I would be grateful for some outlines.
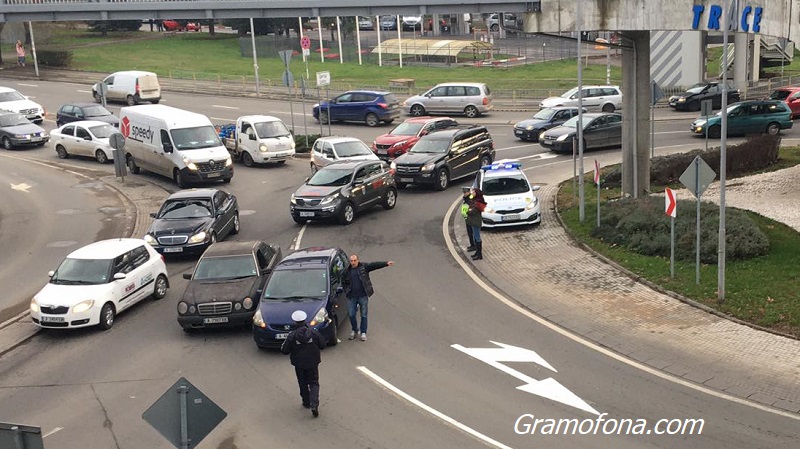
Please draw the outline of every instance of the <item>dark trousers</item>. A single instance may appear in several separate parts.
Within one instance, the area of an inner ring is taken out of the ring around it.
[[[319,407],[319,374],[318,365],[313,368],[305,368],[295,367],[296,376],[297,378],[303,405],[307,405],[313,408]]]
[[[466,224],[466,229],[470,245],[468,246],[473,247],[475,243],[473,229],[472,231],[472,226],[468,224]]]

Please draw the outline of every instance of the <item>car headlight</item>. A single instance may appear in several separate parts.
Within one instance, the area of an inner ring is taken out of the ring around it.
[[[182,315],[186,314],[188,310],[188,304],[184,302],[179,302],[177,308],[178,313]]]
[[[38,313],[40,310],[37,300],[34,298],[33,297],[30,304],[30,308],[31,312],[36,313]]]
[[[296,201],[296,197],[294,193],[293,193],[290,198],[290,203],[293,204],[297,204]]]
[[[407,140],[403,140],[403,141],[398,142],[392,145],[392,147],[396,147],[406,145],[408,141]]]
[[[678,103],[682,103],[686,101],[686,98],[684,97],[679,97],[677,100]]]
[[[148,234],[146,234],[143,238],[143,240],[147,243],[151,245],[157,245],[157,241],[152,235]]]
[[[530,210],[534,208],[538,205],[538,198],[534,196],[531,198],[526,198],[526,203],[527,203],[525,207],[526,210]]]
[[[262,314],[260,309],[255,312],[253,319],[253,324],[263,329],[263,328],[267,328],[266,323],[263,319]]]
[[[227,167],[232,166],[233,163],[232,158],[228,157],[226,160],[225,165]]]
[[[252,308],[253,304],[253,302],[252,298],[248,297],[246,297],[242,302],[243,307],[248,310]]]
[[[21,134],[17,134],[17,135],[13,136],[18,139],[29,139],[30,137],[30,135]]]
[[[190,170],[195,171],[199,170],[194,162],[188,162],[187,164],[186,162],[186,167]]]
[[[260,144],[259,147],[259,151],[262,152],[267,152],[268,150],[267,146],[264,144]]]
[[[207,237],[207,233],[204,231],[202,231],[198,233],[189,238],[188,241],[190,243],[199,243],[205,241]]]
[[[313,318],[309,323],[310,326],[314,326],[323,322],[327,320],[328,319],[328,315],[327,310],[323,307],[317,312]]]
[[[321,200],[319,204],[321,205],[325,205],[333,203],[333,202],[339,198],[338,194],[333,194],[335,195],[330,195]]]
[[[426,163],[421,169],[422,172],[427,172],[432,171],[435,167],[435,163]]]
[[[545,136],[545,132],[544,131],[540,133],[538,138],[540,139],[538,140],[544,140]]]
[[[488,213],[490,214],[495,212],[493,208],[487,206],[487,207],[484,208],[484,212]]]
[[[396,162],[392,161],[390,165],[390,167],[392,170],[396,170],[397,168]]]
[[[94,304],[94,300],[85,300],[75,305],[72,309],[73,313],[81,313],[86,311],[90,309]]]
[[[555,140],[562,142],[566,140],[572,136],[569,134],[564,134],[560,136]]]
[[[693,126],[697,127],[701,127],[705,125],[708,122],[705,120],[698,120],[693,123]]]
[[[526,130],[530,131],[534,130],[534,126],[532,125],[527,125],[529,126],[525,127]]]

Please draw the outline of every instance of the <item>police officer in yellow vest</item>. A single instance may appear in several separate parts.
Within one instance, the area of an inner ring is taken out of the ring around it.
[[[469,209],[472,196],[470,187],[462,187],[463,200],[460,211],[463,218],[466,222],[467,217],[467,213]],[[466,223],[466,229],[468,236],[470,244],[466,251],[475,251],[476,249],[473,233],[472,226]]]

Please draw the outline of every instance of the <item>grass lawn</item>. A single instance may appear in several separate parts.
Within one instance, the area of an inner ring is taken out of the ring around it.
[[[675,277],[670,279],[670,258],[644,256],[621,247],[612,247],[590,236],[590,232],[595,225],[597,192],[590,172],[585,183],[585,221],[580,224],[577,197],[571,181],[563,183],[558,194],[559,212],[567,228],[576,238],[596,251],[655,284],[742,320],[800,337],[800,272],[796,269],[800,264],[800,233],[787,226],[752,212],[747,212],[770,241],[769,253],[765,256],[743,261],[726,261],[726,301],[722,304],[717,303],[717,265],[701,265],[700,285],[695,284],[695,261],[675,261]],[[782,169],[800,163],[800,147],[780,149],[781,160],[767,171]],[[620,198],[620,189],[602,189],[601,202]],[[652,191],[663,191],[663,186],[653,186]]]

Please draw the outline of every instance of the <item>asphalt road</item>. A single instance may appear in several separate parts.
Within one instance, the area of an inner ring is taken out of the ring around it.
[[[472,281],[451,256],[442,229],[446,211],[459,196],[457,186],[442,193],[413,188],[402,191],[395,210],[373,209],[348,227],[325,223],[296,226],[288,215],[288,197],[309,173],[307,161],[300,158],[284,165],[249,168],[238,165],[234,181],[225,188],[238,196],[242,213],[242,230],[237,240],[261,239],[281,246],[285,252],[296,246],[337,245],[367,261],[394,260],[397,265],[372,273],[377,292],[371,301],[369,342],[347,341],[323,352],[321,417],[315,420],[300,405],[292,368],[285,357],[273,352],[258,351],[247,331],[221,331],[185,335],[175,320],[175,307],[187,282],[180,276],[194,264],[192,260],[169,261],[171,288],[164,301],[143,303],[121,315],[112,331],[46,332],[0,358],[0,421],[42,426],[48,448],[165,448],[172,447],[140,418],[143,411],[182,375],[229,413],[220,426],[199,446],[210,448],[314,447],[395,448],[549,447],[570,448],[796,448],[798,420],[700,392],[634,368],[532,320],[528,315],[506,305]],[[550,155],[538,145],[518,142],[511,134],[511,124],[522,115],[499,112],[477,120],[488,125],[500,157],[522,158],[533,181],[551,182],[572,173],[572,158]],[[523,435],[528,413],[538,418],[595,419],[594,411],[607,414],[604,419],[646,419],[645,435]],[[164,103],[205,113],[215,122],[230,121],[245,113],[270,113],[292,123],[287,103],[233,98],[165,95]],[[698,147],[703,141],[687,134],[688,119],[656,123],[656,154]],[[18,87],[52,111],[67,100],[89,100],[88,86],[40,84]],[[62,195],[71,175],[53,175],[50,169],[29,163],[20,169],[55,196]],[[655,435],[653,426],[658,419],[704,419],[702,435]],[[496,348],[494,341],[538,353],[509,349],[494,352],[495,360],[508,362],[494,366],[467,354],[470,348]],[[358,137],[368,142],[390,128],[372,129],[359,125],[335,125],[332,132]],[[102,217],[77,215],[84,242],[98,238]],[[12,153],[35,161],[58,161],[51,147]],[[73,158],[68,163],[75,168],[113,173],[113,167]],[[590,153],[605,163],[619,158],[619,149]],[[518,388],[530,384],[546,395],[562,394],[557,402]],[[172,191],[177,189],[168,180],[140,174]],[[90,209],[83,199],[71,199],[69,208]],[[302,133],[303,123],[295,103],[295,129]],[[0,242],[5,250],[9,229],[0,227]],[[35,254],[46,250],[34,242],[30,246]],[[60,248],[63,255],[80,244],[75,236],[76,245]],[[547,303],[547,290],[536,299]],[[576,396],[569,397],[554,381]],[[27,280],[37,288],[43,283]]]

